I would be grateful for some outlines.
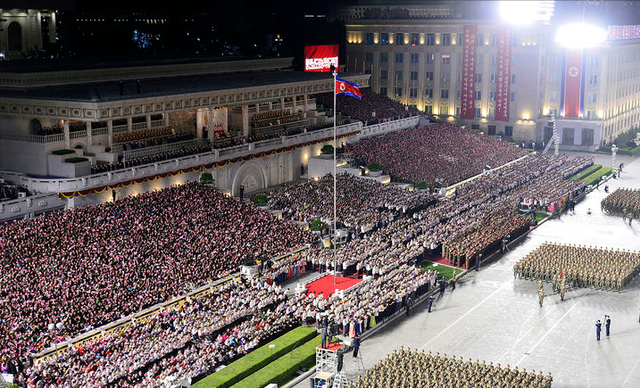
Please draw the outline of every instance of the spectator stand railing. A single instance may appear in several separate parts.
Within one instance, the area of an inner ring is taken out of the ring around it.
[[[192,139],[188,140],[179,142],[163,144],[155,146],[151,146],[132,150],[123,151],[123,160],[125,161],[134,158],[146,156],[150,155],[154,155],[177,150],[184,148],[191,148],[206,145],[209,143],[208,139]]]
[[[102,337],[118,329],[129,325],[133,323],[142,321],[173,307],[181,304],[191,298],[209,294],[227,284],[240,281],[242,275],[238,272],[206,285],[200,287],[190,292],[166,302],[155,305],[137,313],[135,313],[80,335],[70,340],[58,343],[45,350],[32,356],[35,364],[75,346],[80,346],[85,343]]]
[[[363,126],[361,133],[358,137],[358,139],[361,139],[385,134],[386,133],[414,127],[418,125],[421,116],[414,116],[410,117],[384,122],[377,124],[367,126]]]

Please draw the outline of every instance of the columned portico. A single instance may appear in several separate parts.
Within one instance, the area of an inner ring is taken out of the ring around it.
[[[209,109],[207,109],[205,113],[207,115],[208,129],[208,139],[212,142],[214,141],[215,135],[214,123],[213,118],[214,118],[214,114],[213,110]]]
[[[205,113],[205,109],[197,109],[196,114],[196,134],[198,139],[200,139],[203,137],[204,117]]]

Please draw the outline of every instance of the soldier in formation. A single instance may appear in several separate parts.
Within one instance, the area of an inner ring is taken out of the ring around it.
[[[638,219],[640,216],[640,189],[636,189],[620,188],[615,191],[605,198],[601,203],[601,210],[609,214],[622,215],[624,221],[628,220],[630,225],[631,225],[633,219]]]
[[[550,388],[552,381],[551,373],[544,375],[540,372],[533,371],[529,372],[525,369],[512,368],[508,365],[504,367],[483,361],[459,358],[427,352],[401,348],[388,355],[370,370],[349,384],[349,388],[419,388],[440,387],[463,388],[499,388],[506,387],[533,388]]]
[[[560,291],[561,287],[569,286],[574,287],[592,288],[609,291],[619,291],[635,277],[640,269],[640,252],[623,249],[609,249],[571,244],[545,243],[519,261],[514,266],[514,277],[551,282],[555,291]]]

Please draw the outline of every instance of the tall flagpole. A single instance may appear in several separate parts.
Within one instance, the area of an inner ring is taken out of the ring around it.
[[[333,73],[334,80],[333,107],[333,118],[334,122],[333,129],[333,135],[334,161],[333,165],[334,169],[333,176],[334,181],[333,194],[333,224],[334,228],[333,241],[334,276],[333,280],[335,288],[337,267],[336,264],[337,251],[336,247],[337,239],[337,173],[337,153],[336,149],[337,127],[336,93],[337,93],[336,87],[337,79],[337,68]]]

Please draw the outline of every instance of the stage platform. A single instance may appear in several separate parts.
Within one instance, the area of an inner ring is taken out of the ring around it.
[[[335,285],[334,282],[334,275],[327,275],[319,279],[306,285],[308,292],[313,292],[317,295],[319,293],[323,293],[324,296],[327,297],[339,290],[345,290],[357,284],[363,280],[349,277],[345,277],[335,276]]]

